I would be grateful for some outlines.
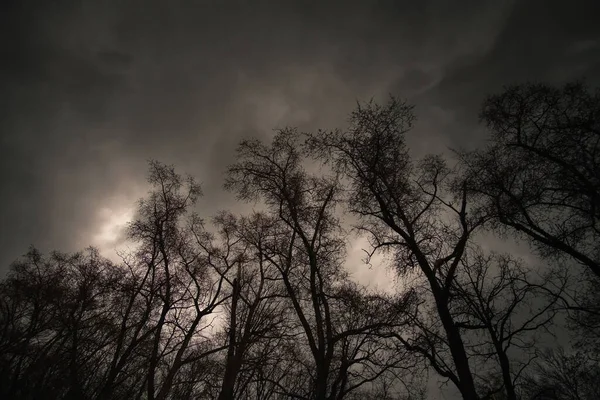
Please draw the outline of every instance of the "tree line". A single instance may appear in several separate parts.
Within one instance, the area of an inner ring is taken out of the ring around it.
[[[239,142],[235,161],[227,170],[225,185],[240,201],[260,204],[260,210],[242,216],[225,210],[206,220],[194,212],[202,190],[193,177],[180,175],[174,167],[151,161],[149,168],[150,193],[138,203],[136,218],[127,227],[127,238],[135,245],[114,263],[92,248],[73,254],[55,252],[45,256],[34,248],[14,263],[0,286],[0,397],[8,399],[273,399],[427,399],[428,380],[452,387],[465,399],[595,399],[600,391],[600,92],[577,82],[558,87],[539,84],[514,85],[484,100],[480,116],[492,136],[484,146],[472,151],[455,151],[451,158],[434,155],[412,158],[405,138],[415,123],[414,106],[393,97],[383,103],[359,103],[343,129],[305,133],[289,127],[278,131],[270,142],[252,139]],[[402,285],[392,294],[355,283],[345,266],[350,235],[358,233],[367,238],[366,261],[383,254],[386,268],[391,268]],[[527,242],[544,265],[531,265],[513,255],[489,250],[481,237],[491,234]],[[556,346],[557,326],[565,320],[573,341],[569,347]]]

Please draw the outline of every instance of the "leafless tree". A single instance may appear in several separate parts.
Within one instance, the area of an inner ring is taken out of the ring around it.
[[[493,229],[517,232],[530,239],[543,256],[567,256],[591,270],[596,276],[600,276],[600,133],[600,92],[590,90],[581,83],[572,83],[559,88],[538,84],[528,84],[510,87],[500,94],[491,96],[483,103],[481,118],[492,132],[491,143],[483,149],[461,154],[470,193],[478,198],[483,212],[492,216]]]
[[[398,270],[401,274],[417,269],[422,273],[426,280],[435,305],[436,317],[441,324],[443,335],[440,340],[446,341],[451,355],[452,368],[437,369],[440,374],[453,382],[466,400],[478,398],[465,344],[450,309],[450,291],[461,266],[461,262],[471,235],[482,221],[470,217],[467,208],[466,189],[462,187],[457,197],[451,196],[446,188],[451,172],[440,157],[428,157],[415,164],[411,159],[405,144],[404,134],[412,127],[414,118],[411,106],[392,98],[385,106],[371,102],[360,106],[351,114],[349,129],[343,131],[323,132],[311,136],[309,141],[312,151],[333,166],[334,170],[343,175],[347,181],[348,198],[347,203],[351,212],[360,218],[359,229],[369,234],[373,249],[387,249],[393,252]],[[426,352],[414,343],[413,349],[423,352],[435,368],[434,355]]]
[[[209,317],[229,297],[223,295],[224,277],[237,261],[236,256],[229,251],[233,243],[225,242],[225,250],[212,245],[212,237],[206,232],[200,219],[192,214],[186,226],[181,219],[186,216],[189,206],[194,204],[200,193],[200,188],[191,177],[184,181],[171,167],[151,162],[149,180],[153,188],[148,197],[140,201],[138,217],[129,227],[130,238],[138,241],[139,245],[135,259],[148,270],[152,289],[149,301],[158,301],[158,306],[150,316],[153,323],[150,353],[147,363],[145,383],[147,387],[146,396],[149,400],[162,400],[167,398],[180,368],[186,364],[225,348],[206,348],[200,332],[211,326]]]
[[[532,400],[589,400],[596,399],[600,390],[600,368],[597,359],[591,358],[587,355],[579,352],[571,354],[566,353],[562,348],[544,351],[533,373],[529,374],[523,397]]]
[[[93,249],[72,255],[56,253],[44,258],[38,250],[32,249],[22,260],[14,264],[0,291],[2,337],[0,345],[2,349],[2,394],[6,397],[34,398],[46,395],[64,398],[72,398],[94,392],[100,384],[93,373],[98,365],[102,366],[109,352],[108,347],[112,341],[113,322],[110,317],[109,293],[113,293],[123,275],[112,263],[102,257]]]
[[[480,214],[489,218],[489,228],[502,234],[515,233],[528,240],[543,258],[556,262],[557,267],[569,272],[574,283],[570,293],[562,293],[567,301],[575,332],[588,348],[599,348],[600,339],[599,311],[597,299],[600,265],[600,93],[581,83],[570,83],[560,88],[539,84],[524,84],[506,88],[502,93],[490,96],[483,103],[481,117],[491,132],[491,142],[484,149],[459,153],[469,194],[476,202]],[[585,273],[574,267],[578,264],[586,269]]]
[[[268,209],[273,239],[263,247],[255,246],[261,258],[276,268],[303,334],[304,343],[312,357],[312,362],[307,365],[307,372],[311,377],[312,385],[306,393],[285,393],[296,398],[339,399],[376,377],[366,377],[349,383],[350,366],[362,359],[362,352],[357,348],[352,349],[350,342],[375,330],[389,327],[391,323],[401,326],[405,298],[399,299],[393,320],[388,319],[385,312],[381,313],[384,317],[380,321],[375,314],[358,324],[344,327],[336,321],[337,295],[346,288],[347,277],[343,267],[345,244],[339,220],[336,216],[335,209],[339,195],[339,183],[336,177],[314,176],[308,173],[303,166],[307,156],[301,150],[300,136],[296,130],[284,129],[276,134],[270,147],[256,140],[244,141],[239,145],[237,162],[229,168],[226,187],[234,190],[242,200],[261,200]],[[359,347],[368,346],[365,340]]]
[[[127,232],[133,247],[115,263],[103,258],[94,248],[75,254],[54,253],[46,257],[34,249],[14,265],[0,284],[0,394],[6,398],[109,399],[327,400],[424,398],[423,379],[431,369],[458,388],[464,399],[589,398],[597,391],[598,333],[597,281],[598,277],[598,96],[577,83],[558,90],[539,85],[518,86],[485,101],[483,116],[494,134],[492,144],[483,150],[461,154],[462,168],[452,169],[440,155],[413,160],[403,138],[415,122],[412,107],[392,97],[387,104],[358,104],[347,129],[306,135],[288,127],[277,132],[269,144],[258,140],[241,141],[235,162],[229,167],[225,186],[243,201],[254,202],[262,210],[241,217],[223,210],[207,223],[192,211],[201,193],[194,179],[177,174],[173,167],[154,162],[150,163],[150,193],[138,203],[138,211]],[[568,290],[566,274],[538,274],[510,256],[484,252],[477,244],[477,231],[487,228],[503,233],[520,231],[547,260],[574,261],[587,267],[577,293]],[[354,227],[369,238],[366,260],[383,251],[405,286],[394,294],[373,291],[351,280],[346,265],[348,239],[344,217],[350,214],[358,221]],[[537,340],[549,331],[557,312],[566,306],[580,334],[579,353],[541,353]]]
[[[285,335],[286,323],[285,319],[289,316],[285,301],[285,291],[277,276],[277,270],[264,259],[263,242],[267,233],[259,215],[252,218],[236,218],[233,214],[222,212],[215,220],[226,243],[233,241],[240,244],[241,251],[236,270],[236,274],[231,283],[232,293],[228,314],[227,335],[227,353],[219,400],[232,400],[241,396],[252,382],[256,382],[259,366],[257,362],[265,361],[261,340],[269,347],[273,340],[282,339]],[[252,246],[253,242],[257,245],[256,249]]]
[[[483,374],[483,386],[489,397],[501,392],[505,399],[518,400],[519,387],[524,373],[534,359],[539,350],[536,344],[544,334],[549,335],[555,318],[563,304],[561,295],[566,284],[566,280],[558,280],[549,274],[542,276],[528,269],[523,263],[509,256],[495,253],[485,254],[479,249],[473,249],[461,262],[461,272],[451,291],[451,296],[455,298],[452,309],[458,325],[469,338],[470,353],[485,360],[493,360],[495,367]],[[497,383],[485,378],[499,374],[502,379]]]

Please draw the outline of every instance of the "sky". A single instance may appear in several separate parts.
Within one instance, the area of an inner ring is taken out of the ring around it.
[[[3,55],[0,64],[0,223],[0,273],[32,244],[43,250],[75,251],[92,244],[109,253],[115,248],[121,228],[131,215],[136,200],[146,193],[147,160],[156,159],[198,177],[204,193],[197,210],[208,218],[219,209],[244,210],[222,187],[225,167],[233,161],[235,146],[242,137],[270,138],[275,127],[296,126],[304,130],[343,127],[357,100],[380,99],[391,93],[415,104],[418,123],[407,139],[415,155],[445,151],[449,147],[470,147],[484,142],[487,134],[477,119],[479,105],[486,94],[497,92],[505,85],[534,80],[556,84],[584,77],[591,86],[600,83],[600,4],[597,0],[465,1],[268,1],[132,1],[27,1],[7,0],[0,7],[0,43]]]

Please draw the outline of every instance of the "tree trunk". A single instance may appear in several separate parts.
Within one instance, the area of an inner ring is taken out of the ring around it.
[[[437,309],[447,337],[451,353],[456,369],[460,383],[459,389],[462,395],[464,400],[475,400],[479,399],[476,391],[473,377],[469,366],[468,357],[459,330],[455,325],[452,317],[448,308],[447,301],[443,299],[441,294],[434,292]]]
[[[222,383],[222,387],[219,395],[218,400],[234,400],[234,389],[237,376],[240,366],[240,350],[236,351],[236,342],[237,318],[236,314],[240,288],[239,279],[235,278],[233,286],[233,292],[229,332],[229,343],[226,361],[225,372]]]

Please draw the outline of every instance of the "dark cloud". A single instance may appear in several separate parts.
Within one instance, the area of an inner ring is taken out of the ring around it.
[[[102,226],[124,219],[127,207],[144,193],[145,160],[155,158],[199,176],[206,194],[201,206],[205,213],[233,205],[231,197],[221,191],[223,172],[240,137],[272,134],[271,129],[289,124],[308,129],[343,125],[355,101],[394,93],[416,102],[419,124],[410,139],[416,153],[443,151],[449,145],[465,145],[484,138],[475,118],[481,97],[505,84],[531,79],[558,82],[583,76],[596,83],[599,75],[599,29],[594,18],[599,12],[595,1],[383,1],[355,2],[217,1],[128,1],[71,2],[65,1],[16,2],[3,6],[1,43],[6,56],[0,66],[2,95],[0,114],[2,200],[0,245],[2,266],[26,250],[28,244],[69,250],[81,247],[107,234]]]
[[[476,116],[481,99],[487,94],[499,91],[503,86],[528,81],[541,81],[560,84],[570,80],[586,78],[590,84],[598,84],[600,76],[600,52],[593,49],[600,40],[600,28],[594,22],[594,16],[600,14],[600,2],[585,0],[568,2],[533,0],[516,2],[507,14],[494,39],[486,50],[480,57],[463,60],[448,65],[445,71],[443,80],[429,94],[429,99],[444,109],[453,110],[456,117],[454,127],[444,133],[454,142],[462,142],[466,145],[480,143],[485,137],[484,132],[476,126]]]

